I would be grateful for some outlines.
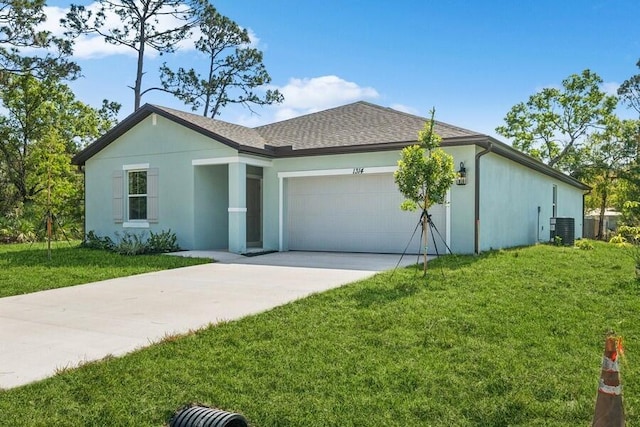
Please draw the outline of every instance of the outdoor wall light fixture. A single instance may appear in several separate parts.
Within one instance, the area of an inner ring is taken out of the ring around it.
[[[466,169],[464,165],[464,162],[460,162],[459,168],[461,168],[457,171],[456,184],[459,185],[466,185]]]

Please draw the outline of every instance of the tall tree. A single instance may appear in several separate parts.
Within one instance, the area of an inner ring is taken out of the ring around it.
[[[54,79],[48,79],[41,81],[30,75],[14,75],[6,80],[6,90],[0,94],[3,110],[0,116],[0,164],[4,165],[4,176],[14,190],[14,198],[17,203],[33,202],[38,194],[46,188],[46,183],[41,179],[33,179],[43,158],[34,157],[34,152],[45,141],[56,147],[60,144],[64,145],[64,152],[69,163],[72,155],[76,153],[80,146],[97,137],[100,131],[108,127],[108,116],[76,100],[69,87]],[[54,143],[49,137],[55,133],[56,137]]]
[[[76,78],[81,68],[68,59],[72,52],[72,44],[70,40],[52,36],[50,32],[38,30],[38,26],[47,20],[43,10],[46,0],[0,0],[0,84],[7,74],[26,73],[42,78],[46,76],[56,76],[60,78]],[[33,54],[25,54],[25,49]]]
[[[575,176],[592,186],[592,190],[586,200],[587,207],[599,210],[599,226],[596,237],[600,239],[606,238],[603,227],[606,209],[623,201],[618,199],[618,188],[621,181],[629,175],[630,169],[635,160],[637,149],[636,135],[640,129],[640,122],[635,120],[621,120],[613,116],[607,123],[604,131],[591,134],[585,148],[585,162]]]
[[[573,74],[562,81],[562,88],[546,88],[530,97],[527,102],[515,105],[505,116],[505,125],[495,128],[498,133],[513,140],[513,146],[551,166],[572,174],[579,169],[583,147],[591,132],[604,127],[608,118],[612,116],[617,104],[617,98],[606,94],[600,88],[602,80],[598,75],[587,69],[580,74]]]
[[[134,110],[140,107],[143,91],[142,86],[145,52],[148,47],[162,54],[174,52],[178,43],[182,41],[187,37],[199,18],[204,2],[196,0],[97,0],[100,6],[96,13],[80,5],[72,5],[68,14],[61,22],[69,30],[68,34],[72,35],[87,34],[99,34],[108,43],[125,46],[135,51],[137,55],[135,82],[132,88],[134,92]],[[120,20],[119,25],[108,26],[108,19],[115,17]]]
[[[624,81],[618,89],[618,94],[623,102],[627,104],[630,107],[636,110],[640,116],[640,73],[632,76],[628,79]],[[637,67],[640,68],[640,60],[637,61]]]
[[[72,166],[67,148],[67,143],[58,130],[53,128],[44,134],[41,140],[35,141],[32,145],[30,154],[27,160],[29,173],[26,178],[28,187],[39,189],[32,197],[33,211],[37,218],[45,218],[54,222],[56,226],[65,223],[78,224],[82,214],[84,190],[82,175],[76,172]]]
[[[267,90],[262,97],[253,90],[270,83],[271,79],[263,63],[263,53],[257,49],[250,47],[251,41],[248,32],[226,16],[221,15],[213,6],[208,5],[204,8],[200,24],[201,37],[195,43],[197,50],[207,55],[207,67],[203,76],[192,68],[188,70],[182,67],[174,71],[165,64],[160,68],[162,88],[153,88],[148,90],[159,89],[171,93],[188,105],[195,111],[202,107],[204,116],[214,117],[220,113],[220,109],[230,103],[239,103],[251,109],[251,104],[264,105],[283,102],[283,95],[277,90]]]
[[[434,132],[434,118],[435,110],[432,109],[430,120],[418,134],[418,141],[421,145],[415,145],[404,148],[401,153],[401,158],[398,162],[398,169],[393,176],[399,189],[406,199],[401,205],[401,209],[413,211],[419,209],[421,213],[420,217],[424,252],[423,271],[426,275],[427,265],[428,221],[427,211],[433,204],[444,203],[446,194],[453,183],[456,175],[453,164],[453,157],[445,152],[439,147],[441,140],[440,136]]]

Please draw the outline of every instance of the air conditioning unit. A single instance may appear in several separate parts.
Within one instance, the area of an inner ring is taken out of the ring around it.
[[[573,246],[575,242],[575,219],[566,217],[551,217],[550,220],[550,241],[554,242],[557,235],[562,239],[562,244],[568,246]]]

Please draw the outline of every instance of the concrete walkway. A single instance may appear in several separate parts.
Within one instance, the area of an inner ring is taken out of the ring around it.
[[[370,276],[380,271],[394,268],[400,259],[397,255],[345,254],[289,252],[246,257],[225,253],[185,253],[180,255],[216,257],[221,262],[139,275],[0,299],[0,388],[11,388],[51,376],[59,369],[75,367],[84,362],[97,360],[109,355],[122,355],[151,344],[170,334],[183,333],[225,320],[232,320],[264,311],[300,298]],[[402,266],[415,263],[415,256],[403,258]]]

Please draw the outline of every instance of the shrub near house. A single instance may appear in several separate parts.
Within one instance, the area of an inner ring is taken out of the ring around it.
[[[173,252],[180,250],[175,233],[170,230],[157,233],[150,231],[148,239],[145,232],[138,234],[130,232],[118,233],[116,243],[109,236],[100,237],[93,231],[88,232],[82,244],[83,247],[95,249],[108,250],[124,255],[130,255],[153,254]]]

